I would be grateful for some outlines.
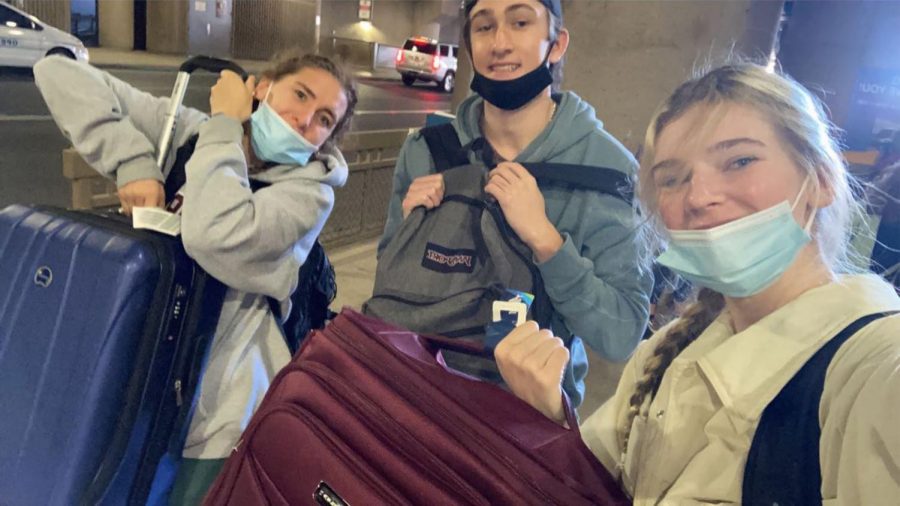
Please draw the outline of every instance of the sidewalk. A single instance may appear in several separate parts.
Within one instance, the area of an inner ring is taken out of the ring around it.
[[[336,298],[331,307],[336,311],[345,306],[359,310],[364,302],[371,296],[374,284],[376,265],[376,255],[378,238],[364,242],[340,247],[326,253],[334,266],[338,290]]]
[[[189,57],[185,55],[156,53],[144,51],[129,50],[99,47],[89,48],[90,60],[91,64],[101,68],[126,69],[163,70],[175,70]],[[379,67],[375,69],[349,66],[357,79],[380,80],[399,80],[399,74],[392,68]],[[239,59],[234,61],[250,73],[256,74],[260,72],[268,65],[268,61]]]

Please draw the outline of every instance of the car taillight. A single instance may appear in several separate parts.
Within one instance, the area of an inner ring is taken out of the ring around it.
[[[402,49],[398,51],[396,58],[396,63],[398,64],[402,63],[405,59],[405,55],[403,50]]]
[[[433,57],[432,64],[432,70],[435,71],[440,67],[440,58],[437,54]]]

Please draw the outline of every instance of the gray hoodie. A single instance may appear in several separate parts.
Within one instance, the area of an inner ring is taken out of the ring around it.
[[[566,341],[572,355],[564,379],[564,388],[576,406],[582,402],[588,365],[582,339],[603,356],[612,360],[624,360],[631,354],[644,332],[649,312],[649,295],[652,279],[648,269],[641,269],[641,257],[646,254],[636,236],[640,221],[633,209],[617,198],[588,191],[552,186],[541,188],[548,217],[563,237],[564,243],[556,255],[538,266],[553,308],[552,330]],[[554,96],[559,105],[549,124],[513,162],[550,162],[608,167],[632,176],[638,166],[632,155],[604,129],[592,106],[570,91]],[[379,252],[394,235],[403,219],[401,203],[414,178],[434,173],[434,164],[423,137],[417,133],[409,137],[400,153],[394,175],[393,190],[385,231],[379,246]],[[477,95],[467,98],[460,106],[453,124],[463,145],[483,136],[480,126],[484,100]],[[470,152],[470,163],[483,164],[478,153]]]
[[[229,287],[202,382],[199,404],[191,423],[184,455],[191,458],[226,458],[264,395],[272,378],[291,357],[265,297],[281,300],[283,309],[288,309],[288,299],[298,284],[298,271],[333,208],[335,187],[344,185],[349,174],[346,162],[337,148],[319,153],[305,166],[276,166],[253,176],[272,185],[254,193],[250,190],[245,156],[241,147],[243,129],[237,121],[221,115],[210,118],[198,110],[182,107],[177,121],[173,150],[199,132],[195,151],[187,165],[182,212],[182,239],[188,253],[208,272]],[[160,171],[155,165],[155,151],[170,99],[155,97],[89,65],[59,57],[48,57],[34,66],[35,81],[58,125],[89,164],[121,186],[140,179],[163,180],[171,165]]]

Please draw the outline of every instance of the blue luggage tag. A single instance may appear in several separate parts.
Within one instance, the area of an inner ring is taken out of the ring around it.
[[[500,299],[495,301],[492,308],[492,322],[486,326],[484,346],[492,353],[498,343],[516,327],[526,321],[530,307],[534,299],[533,295],[516,290],[506,289]]]

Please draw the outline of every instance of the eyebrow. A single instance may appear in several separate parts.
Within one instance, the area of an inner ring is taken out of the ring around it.
[[[707,149],[708,152],[724,151],[740,144],[748,144],[761,147],[767,146],[762,142],[756,139],[745,137],[730,139],[719,142]]]
[[[683,164],[682,162],[676,159],[667,159],[654,165],[650,168],[651,175],[655,173],[657,170],[668,169],[674,169],[682,166]]]
[[[318,98],[317,97],[313,91],[306,85],[302,82],[298,80],[294,80],[294,84],[304,89],[302,90],[309,95],[314,99]]]
[[[294,84],[302,88],[304,92],[311,96],[313,99],[317,99],[317,97],[313,91],[309,87],[299,80],[295,80]],[[331,121],[336,121],[337,116],[333,110],[328,107],[324,107],[317,110],[323,111],[327,113],[331,116]]]

